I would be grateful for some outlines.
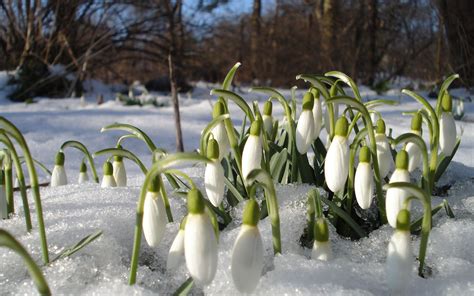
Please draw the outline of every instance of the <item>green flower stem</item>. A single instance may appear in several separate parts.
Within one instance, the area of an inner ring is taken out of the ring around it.
[[[221,97],[225,99],[231,100],[246,114],[250,121],[251,124],[255,119],[254,115],[250,107],[242,97],[235,93],[227,90],[219,89],[213,89],[209,94]]]
[[[94,158],[98,156],[107,154],[111,154],[111,157],[116,156],[120,156],[128,159],[134,162],[141,170],[143,174],[147,174],[147,169],[140,159],[134,154],[130,151],[126,149],[122,148],[106,148],[93,153]]]
[[[434,177],[436,173],[436,169],[438,164],[438,155],[439,135],[440,131],[439,126],[438,116],[437,116],[435,111],[428,101],[419,95],[407,89],[403,89],[401,92],[413,98],[422,104],[430,116],[431,118],[431,122],[433,125],[433,130],[431,151],[431,157],[429,167],[430,172],[429,185],[429,192],[432,192],[434,185]]]
[[[10,151],[18,181],[20,192],[21,197],[24,211],[25,221],[27,232],[30,232],[32,228],[32,225],[28,200],[27,197],[26,184],[22,166],[16,150],[13,144],[10,139],[3,130],[0,134],[0,140],[6,147]]]
[[[424,209],[424,213],[422,222],[421,239],[419,253],[419,259],[420,263],[418,271],[419,276],[423,277],[423,268],[424,266],[427,248],[430,230],[431,230],[431,199],[427,193],[419,188],[415,185],[410,183],[404,182],[394,182],[396,183],[386,184],[384,187],[385,191],[391,188],[397,188],[406,190],[412,195],[416,197],[423,205]]]
[[[12,164],[12,160],[10,152],[6,149],[2,149],[1,153],[3,154],[3,164],[5,180],[5,189],[7,204],[7,210],[8,214],[12,214],[15,212],[14,207],[13,181]]]
[[[127,135],[123,135],[117,140],[116,145],[116,147],[120,145],[122,145],[123,141],[129,138],[133,138],[138,139],[138,137],[134,134],[125,134]]]
[[[425,124],[428,128],[430,137],[430,147],[433,146],[433,125],[431,121],[431,119],[429,115],[425,109],[419,109],[420,113]],[[417,113],[419,111],[411,111],[409,112],[404,112],[401,114],[406,115],[413,115]]]
[[[358,110],[362,115],[364,120],[365,126],[367,130],[370,142],[370,146],[369,146],[372,156],[372,162],[374,170],[375,181],[376,187],[376,194],[377,200],[380,216],[381,221],[384,225],[386,223],[385,202],[382,191],[382,180],[380,176],[380,171],[377,156],[377,149],[376,145],[374,129],[373,125],[371,121],[370,115],[366,107],[360,102],[350,97],[346,96],[337,96],[332,98],[327,102],[334,103],[340,103],[349,105]]]
[[[284,109],[288,125],[287,130],[289,138],[288,145],[288,154],[292,156],[291,163],[291,182],[297,182],[298,178],[297,152],[295,138],[296,128],[295,123],[292,116],[292,111],[287,101],[283,95],[279,92],[271,88],[265,87],[256,87],[249,90],[252,92],[257,92],[264,93],[271,96],[272,98],[277,100],[281,104]]]
[[[40,295],[51,295],[49,287],[40,269],[33,259],[26,250],[11,234],[4,230],[0,228],[0,246],[2,246],[10,249],[16,253],[21,256],[28,270],[28,271],[34,282]]]
[[[430,177],[429,171],[428,156],[427,148],[425,143],[423,139],[419,136],[413,133],[405,133],[398,137],[393,141],[395,145],[411,142],[418,146],[423,156],[423,187],[429,197],[431,195],[431,191],[429,191]]]
[[[294,85],[291,89],[291,102],[292,118],[294,122],[296,119],[296,113],[297,109],[296,104],[297,106],[296,99],[296,91],[297,87],[295,86]]]
[[[34,165],[35,163],[43,172],[49,176],[53,175],[52,174],[52,172],[42,163],[38,160],[33,158]],[[22,164],[26,162],[24,157],[22,156],[17,157],[19,158],[20,164]]]
[[[29,174],[33,196],[35,201],[37,218],[38,222],[38,226],[42,252],[42,257],[45,264],[49,263],[49,257],[47,241],[42,208],[42,204],[40,195],[38,179],[34,165],[33,159],[30,152],[27,144],[23,136],[19,130],[9,121],[5,117],[0,117],[0,124],[3,128],[7,134],[11,135],[19,144],[23,152],[27,166]]]
[[[248,177],[248,181],[251,185],[254,181],[261,185],[264,189],[268,211],[271,221],[272,229],[273,242],[274,254],[281,253],[281,241],[280,226],[279,209],[278,202],[274,185],[272,177],[264,170],[260,169],[256,169],[251,171]]]
[[[376,100],[372,100],[365,103],[365,106],[368,108],[374,108],[378,106],[385,105],[390,105],[395,106],[393,105],[398,105],[398,102],[394,100],[382,99],[374,99]]]
[[[168,155],[156,161],[152,166],[146,175],[145,180],[140,192],[136,213],[136,221],[133,248],[131,262],[129,281],[129,285],[134,285],[136,282],[136,276],[138,265],[139,252],[140,248],[143,229],[142,229],[144,205],[147,191],[150,182],[159,175],[165,173],[174,166],[186,163],[210,163],[211,160],[201,155],[194,153],[177,153]]]
[[[60,148],[62,150],[63,150],[68,147],[76,148],[77,149],[81,151],[85,155],[89,162],[95,182],[99,184],[99,179],[95,165],[91,155],[88,150],[86,146],[78,141],[72,140],[71,141],[67,141],[62,144]]]
[[[450,76],[443,82],[443,83],[440,88],[440,90],[438,94],[436,108],[436,114],[439,118],[441,114],[441,104],[444,94],[448,89],[454,80],[459,78],[459,76],[458,74],[454,74]]]
[[[104,127],[101,129],[101,133],[102,132],[113,130],[121,130],[129,132],[131,134],[135,135],[135,137],[143,141],[147,146],[152,153],[156,150],[156,146],[147,134],[140,129],[132,125],[128,124],[119,123],[115,123]]]
[[[159,181],[160,187],[160,191],[164,204],[167,215],[168,222],[173,222],[173,217],[169,200],[164,184],[163,180],[161,175],[160,174]]]
[[[222,85],[222,89],[227,90],[229,90],[232,84],[233,79],[238,68],[240,67],[241,63],[239,62],[237,62],[229,71],[224,80]]]
[[[220,123],[230,118],[230,114],[223,114],[213,119],[203,130],[200,140],[200,154],[204,156],[205,156],[206,152],[207,143],[209,139],[209,137],[212,131],[212,129]]]
[[[346,74],[339,71],[331,71],[324,74],[328,77],[333,77],[347,84],[352,90],[356,99],[360,102],[362,102],[362,99],[358,88],[355,82],[347,75]]]

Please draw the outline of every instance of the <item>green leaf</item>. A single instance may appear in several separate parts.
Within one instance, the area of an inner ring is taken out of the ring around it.
[[[308,74],[299,74],[301,75],[297,75],[296,78],[298,80],[300,79],[305,81],[311,83],[311,85],[319,90],[325,99],[329,99],[330,97],[329,93],[327,89],[323,83],[322,84],[321,80],[314,75]]]
[[[441,177],[442,176],[452,160],[457,151],[461,141],[461,138],[458,138],[456,142],[455,149],[454,147],[452,154],[449,156],[445,156],[443,153],[438,164],[435,175],[434,180],[435,183],[438,182]]]
[[[210,94],[213,95],[219,96],[232,101],[236,103],[247,116],[249,118],[250,122],[254,122],[255,118],[250,107],[247,103],[242,97],[235,93],[227,90],[219,89],[213,89]]]
[[[185,296],[189,294],[194,283],[192,277],[189,277],[173,294],[173,296]]]
[[[325,196],[320,196],[321,200],[327,205],[328,205],[331,210],[339,217],[345,221],[357,234],[360,238],[364,237],[368,236],[367,235],[366,231],[357,224],[346,212],[337,206],[337,204],[332,201],[328,200]]]
[[[325,76],[334,77],[339,79],[348,85],[352,90],[355,96],[358,101],[362,101],[362,99],[358,88],[353,79],[344,73],[343,73],[339,71],[332,71],[325,73]]]
[[[398,102],[394,100],[382,99],[376,99],[369,101],[365,103],[364,103],[367,108],[371,107],[372,108],[383,105],[389,105],[391,106],[398,105]]]
[[[62,150],[69,147],[75,148],[81,151],[85,155],[89,162],[89,166],[90,166],[96,183],[99,183],[99,178],[97,174],[96,168],[91,155],[86,146],[80,142],[75,140],[71,140],[63,143],[60,148]]]
[[[273,179],[279,181],[283,174],[282,175],[282,170],[285,166],[286,163],[288,159],[288,152],[286,148],[285,148],[280,152],[278,152],[273,155],[270,161],[270,172],[272,176]]]
[[[222,85],[222,89],[227,90],[229,90],[232,84],[233,79],[238,68],[240,67],[241,63],[239,62],[237,62],[229,71],[226,76]]]
[[[224,181],[226,185],[229,190],[238,201],[241,202],[245,200],[243,196],[241,194],[229,180],[226,176]]]
[[[103,231],[99,230],[83,238],[78,242],[74,245],[65,249],[55,258],[51,261],[51,263],[60,259],[71,256],[86,246],[91,243],[102,235],[102,232]]]
[[[443,202],[442,202],[431,210],[431,217],[432,217],[436,214],[442,209],[444,208],[448,217],[453,218],[455,217],[453,212],[447,201],[448,200],[443,199]],[[423,219],[423,216],[412,222],[410,228],[411,232],[415,232],[419,231],[420,226],[421,227]]]
[[[308,184],[316,184],[315,175],[313,168],[310,165],[308,159],[307,154],[299,154],[298,152],[298,167],[302,182]]]
[[[102,132],[113,130],[122,130],[130,133],[133,134],[139,139],[145,142],[150,151],[153,152],[156,148],[156,146],[147,134],[140,129],[132,125],[128,124],[119,123],[116,123],[109,125],[102,128],[101,131]]]

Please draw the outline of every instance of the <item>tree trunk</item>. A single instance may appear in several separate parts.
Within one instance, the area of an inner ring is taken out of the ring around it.
[[[321,26],[321,36],[322,42],[321,46],[323,59],[326,60],[324,64],[329,66],[331,70],[338,70],[335,68],[339,65],[336,62],[338,55],[336,50],[337,46],[336,44],[337,40],[336,35],[337,26],[336,22],[338,7],[338,0],[323,0],[323,12]]]
[[[376,43],[377,37],[377,26],[378,0],[369,0],[368,7],[369,13],[368,11],[369,16],[368,23],[369,45],[368,56],[368,73],[367,81],[368,85],[373,86],[375,81],[376,72],[377,64]]]
[[[261,0],[253,0],[253,11],[251,19],[252,28],[251,29],[251,38],[250,42],[251,58],[251,76],[252,80],[258,79],[258,74],[260,69],[259,64],[260,63],[259,56],[259,40],[261,28]]]
[[[462,80],[466,85],[473,86],[474,84],[474,23],[472,20],[472,13],[474,10],[474,1],[470,0],[436,0],[436,5],[443,20],[445,25],[446,35],[448,43],[450,62],[453,71],[460,74]]]

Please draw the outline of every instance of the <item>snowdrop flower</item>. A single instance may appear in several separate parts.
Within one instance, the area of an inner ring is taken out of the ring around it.
[[[258,285],[263,268],[263,261],[264,255],[262,239],[257,225],[260,219],[260,212],[258,204],[254,199],[250,199],[247,203],[243,215],[243,224],[235,242],[232,250],[231,271],[234,284],[238,291],[242,293],[252,293]]]
[[[379,167],[380,175],[381,178],[385,178],[388,174],[390,170],[392,170],[394,163],[389,142],[385,134],[386,128],[384,120],[380,118],[377,121],[377,126],[375,136],[376,145],[377,149],[377,159]]]
[[[296,133],[295,137],[296,145],[297,149],[300,154],[306,154],[313,140],[315,127],[314,124],[313,111],[314,98],[312,93],[308,92],[304,95],[303,102],[303,110],[299,118],[296,129]]]
[[[225,127],[224,122],[221,122],[215,126],[212,130],[211,132],[214,138],[218,142],[219,146],[219,160],[220,160],[228,154],[230,145],[227,133]],[[213,118],[215,118],[226,113],[225,108],[223,102],[219,101],[218,100],[214,106],[213,113]]]
[[[363,146],[360,151],[359,158],[359,163],[356,171],[355,178],[354,187],[356,199],[359,205],[363,209],[368,209],[372,203],[374,187],[374,180],[373,175],[372,168],[370,164],[370,151],[367,146]]]
[[[452,100],[450,95],[446,91],[442,101],[442,109],[439,124],[440,129],[439,142],[441,150],[446,156],[451,156],[455,147],[456,143],[456,127],[454,118],[452,112]]]
[[[194,188],[188,192],[188,210],[189,212],[185,227],[184,246],[186,265],[188,270],[195,282],[201,285],[206,285],[212,282],[216,272],[218,256],[217,251],[217,238],[213,226],[209,217],[205,210],[205,206],[202,195],[198,189]]]
[[[320,97],[318,89],[314,89],[312,93],[313,93],[314,99],[313,110],[312,108],[314,123],[314,128],[313,141],[319,137],[322,126],[322,116],[323,118],[322,110],[322,106]]]
[[[61,151],[59,151],[56,155],[55,165],[51,176],[51,181],[50,183],[51,187],[55,187],[65,185],[67,185],[67,178],[64,166],[65,158],[65,154]]]
[[[125,167],[123,161],[123,157],[119,156],[114,156],[113,167],[113,175],[115,180],[118,187],[126,187],[127,185],[127,176]]]
[[[386,197],[386,211],[388,223],[394,228],[396,227],[397,216],[399,212],[403,207],[405,200],[411,195],[406,190],[397,188],[391,188],[387,190]],[[389,183],[400,182],[410,182],[410,176],[408,170],[408,154],[405,150],[401,150],[397,155],[396,160],[396,168],[390,179]]]
[[[165,232],[167,221],[167,217],[165,208],[163,200],[159,192],[159,177],[151,182],[146,194],[145,198],[143,214],[143,222],[142,226],[145,239],[150,247],[157,247],[162,239]]]
[[[204,179],[206,193],[208,198],[212,204],[216,207],[220,205],[223,199],[224,195],[225,186],[224,185],[224,171],[222,166],[219,160],[219,147],[217,141],[214,139],[210,139],[208,143],[207,150],[207,157],[212,160],[212,163],[206,164],[205,175],[205,181]]]
[[[314,236],[315,238],[311,255],[312,260],[317,260],[328,261],[332,259],[332,250],[331,245],[329,239],[329,233],[328,226],[326,220],[323,217],[317,218],[314,224]]]
[[[83,162],[81,162],[80,170],[78,180],[78,184],[83,184],[88,182],[89,180],[89,178],[87,172],[87,167],[85,163],[84,164],[84,160]]]
[[[250,130],[250,134],[245,144],[242,155],[242,174],[245,179],[252,170],[261,168],[262,150],[262,145],[260,137],[261,127],[261,121],[257,119],[252,124]]]
[[[6,194],[5,187],[5,180],[4,171],[2,170],[0,170],[0,219],[8,219],[8,210]]]
[[[410,239],[410,214],[408,210],[404,209],[399,212],[397,218],[396,229],[389,242],[386,266],[387,283],[390,291],[396,295],[398,294],[402,294],[406,286],[408,286],[412,276],[413,256]]]
[[[166,269],[169,271],[175,270],[181,263],[183,258],[184,258],[184,245],[185,227],[187,216],[185,216],[181,222],[179,230],[171,246],[168,254],[167,265]]]
[[[324,168],[325,179],[329,189],[333,192],[337,192],[343,189],[348,176],[349,162],[349,151],[347,135],[348,127],[348,120],[343,116],[338,119],[335,129],[335,135],[327,152]]]
[[[406,144],[405,150],[407,151],[409,158],[408,167],[408,171],[411,173],[416,169],[422,166],[423,156],[421,151],[418,145],[414,143],[410,142]],[[422,129],[422,117],[419,111],[413,115],[411,125],[411,132],[421,137]]]
[[[263,109],[263,113],[262,117],[264,130],[267,134],[267,135],[271,136],[272,135],[273,127],[272,107],[272,102],[269,100],[265,102]]]
[[[117,186],[116,182],[113,176],[113,168],[112,164],[108,161],[106,161],[103,166],[103,177],[101,185],[102,188],[114,187],[118,187]]]

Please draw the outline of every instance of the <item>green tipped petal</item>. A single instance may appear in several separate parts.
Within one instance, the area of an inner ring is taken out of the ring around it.
[[[314,98],[315,99],[319,99],[320,97],[320,92],[317,88],[313,87],[311,87],[309,91],[313,94]]]
[[[217,101],[215,105],[214,104],[213,113],[213,118],[215,118],[221,115],[225,114],[225,109],[224,105],[221,101]]]
[[[81,163],[80,168],[80,172],[83,173],[87,172],[87,167],[84,161],[82,162]]]
[[[303,110],[312,110],[314,105],[314,97],[312,93],[310,92],[306,92],[303,98],[303,104],[302,102],[303,108]]]
[[[444,112],[452,112],[452,99],[448,91],[445,91],[445,92],[442,99],[441,105]]]
[[[272,102],[269,100],[267,100],[264,104],[263,110],[263,114],[269,116],[273,115],[272,114]]]
[[[314,228],[314,237],[316,241],[321,242],[327,242],[329,239],[329,232],[327,223],[325,219],[323,218],[319,218],[315,221]]]
[[[188,215],[187,217],[187,215],[181,220],[180,227],[179,226],[180,230],[184,230],[185,228],[186,223]]]
[[[342,116],[337,120],[335,128],[335,134],[339,136],[347,137],[348,127],[348,122],[346,118],[347,117]]]
[[[384,120],[380,118],[377,121],[376,133],[381,134],[385,134],[386,130],[386,126]]]
[[[210,139],[207,146],[207,157],[210,159],[214,160],[219,158],[219,146],[217,140],[213,139]]]
[[[255,136],[259,136],[260,134],[262,124],[261,120],[257,119],[252,124],[250,130],[250,134]]]
[[[148,192],[159,192],[160,188],[160,180],[158,175],[157,177],[156,177],[149,183],[148,188],[147,187]]]
[[[370,151],[368,147],[367,146],[363,146],[360,150],[359,155],[359,161],[362,162],[370,163]]]
[[[400,210],[397,216],[397,220],[396,225],[397,230],[408,231],[410,230],[410,213],[408,210],[404,209],[403,209],[401,210]]]
[[[64,166],[65,160],[65,156],[63,152],[61,151],[59,151],[56,155],[55,164],[57,165]]]
[[[421,131],[422,125],[422,116],[420,110],[419,112],[415,113],[412,118],[411,125],[411,130],[416,131]]]
[[[203,197],[201,193],[198,189],[194,188],[188,192],[187,200],[188,208],[189,213],[194,214],[203,214],[205,209],[205,205],[203,199]]]
[[[259,206],[255,199],[250,199],[247,203],[244,210],[243,215],[243,220],[242,220],[244,225],[255,226],[258,224],[260,217],[260,211]]]
[[[409,157],[408,154],[405,150],[400,150],[402,151],[399,151],[396,157],[396,168],[398,169],[407,170],[408,168]]]
[[[104,175],[113,175],[113,168],[112,164],[108,161],[105,161],[103,167],[103,171]]]

